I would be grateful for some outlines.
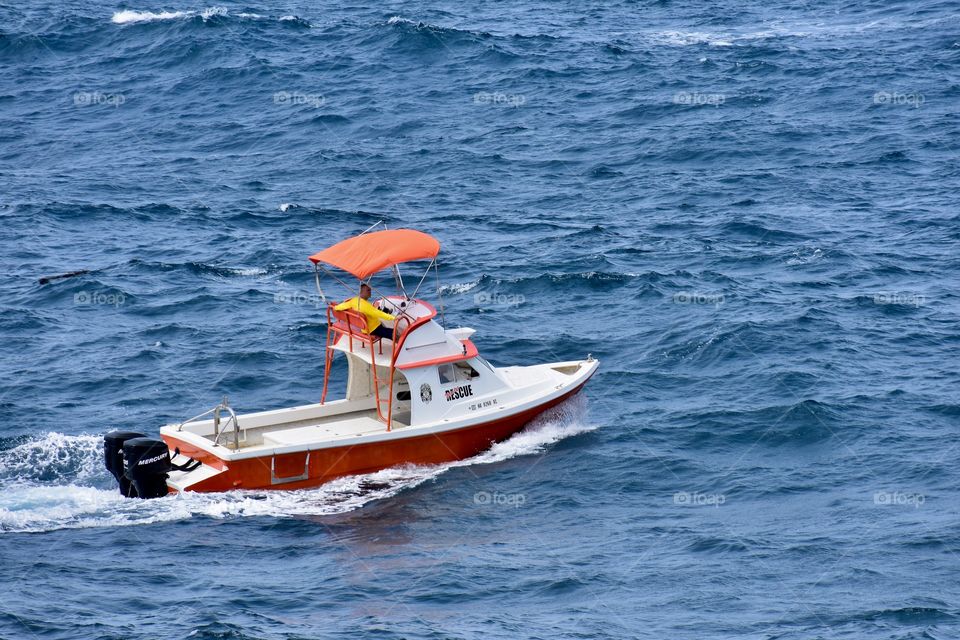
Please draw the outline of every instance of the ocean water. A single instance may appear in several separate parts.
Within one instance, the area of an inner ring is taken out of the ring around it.
[[[960,11],[948,1],[499,3],[121,2],[35,0],[0,5],[0,382],[0,638],[56,639],[535,638],[944,639],[960,637],[959,400]],[[501,366],[597,356],[602,367],[583,393],[489,451],[457,464],[386,470],[307,491],[180,496],[145,502],[122,499],[100,463],[100,436],[115,427],[146,430],[199,413],[226,395],[243,412],[318,400],[325,326],[306,256],[376,222],[428,231],[440,239],[446,323],[474,327],[480,352]],[[80,270],[86,274],[39,285],[38,278]]]

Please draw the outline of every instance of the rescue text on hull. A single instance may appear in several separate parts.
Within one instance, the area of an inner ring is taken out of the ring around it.
[[[471,328],[444,328],[431,304],[406,291],[397,265],[416,260],[430,260],[420,285],[435,265],[440,243],[430,236],[414,230],[367,231],[309,257],[315,266],[319,292],[321,271],[344,283],[329,266],[365,282],[379,272],[392,272],[397,291],[369,303],[370,289],[340,304],[328,304],[323,392],[319,403],[256,413],[236,414],[226,400],[207,412],[184,422],[162,426],[159,440],[134,431],[113,431],[104,437],[105,465],[117,480],[124,496],[153,498],[180,491],[222,491],[236,489],[293,489],[317,486],[338,477],[371,472],[403,464],[435,464],[468,458],[517,432],[538,415],[579,391],[599,366],[591,356],[581,360],[522,366],[494,367],[477,353]],[[343,354],[347,367],[345,398],[327,401],[330,370],[336,354]]]

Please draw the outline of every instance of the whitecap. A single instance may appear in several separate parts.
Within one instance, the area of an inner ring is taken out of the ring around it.
[[[226,8],[220,6],[216,6],[203,9],[200,13],[201,17],[205,20],[214,17],[222,16],[226,16],[228,12]]]
[[[450,285],[442,285],[440,288],[440,293],[445,294],[451,294],[456,295],[465,293],[473,289],[479,285],[479,281],[467,283],[457,283]]]
[[[647,37],[656,43],[680,46],[703,44],[720,47],[726,47],[754,41],[783,38],[806,38],[811,39],[840,37],[850,35],[856,35],[875,30],[892,30],[910,28],[925,28],[949,18],[937,18],[933,20],[910,23],[889,22],[882,20],[877,20],[866,23],[840,23],[788,24],[776,23],[764,25],[766,28],[754,31],[747,31],[720,33],[669,30],[647,33]]]
[[[127,24],[132,23],[174,19],[188,17],[195,14],[195,12],[189,11],[180,11],[168,12],[170,11],[157,12],[128,10],[124,10],[113,13],[112,22],[118,24]]]
[[[188,18],[199,15],[205,20],[219,16],[225,16],[229,13],[225,7],[219,6],[213,6],[197,11],[193,10],[179,11],[162,11],[158,12],[131,10],[128,9],[115,12],[112,17],[111,21],[116,24],[128,24],[145,22],[160,21]]]
[[[268,272],[265,268],[235,268],[233,269],[229,269],[230,272],[236,275],[244,277],[249,277],[262,275],[266,275]]]
[[[823,251],[819,248],[812,248],[805,247],[796,249],[792,253],[792,257],[786,261],[786,265],[793,266],[807,264],[818,260],[823,257]]]
[[[697,44],[706,44],[714,46],[732,46],[732,42],[728,36],[723,36],[702,32],[664,31],[652,34],[653,39],[659,43],[681,46]]]

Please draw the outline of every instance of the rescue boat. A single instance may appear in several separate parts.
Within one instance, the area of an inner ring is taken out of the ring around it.
[[[355,293],[337,274],[342,272],[362,282],[390,270],[397,291],[383,295],[378,290],[375,307],[396,319],[382,322],[389,330],[390,339],[367,333],[367,318],[361,312],[328,303],[322,392],[318,403],[238,415],[225,400],[205,413],[185,421],[160,427],[160,440],[134,431],[113,431],[104,437],[105,464],[127,497],[152,498],[183,491],[214,492],[241,489],[294,489],[314,487],[345,475],[364,474],[403,464],[428,465],[471,457],[520,430],[535,417],[580,391],[600,364],[595,358],[524,366],[495,367],[479,354],[472,327],[446,328],[434,305],[416,296],[432,268],[438,274],[439,241],[427,234],[409,229],[381,230],[353,236],[309,257],[315,268],[317,290],[326,303],[320,277],[330,276]],[[419,261],[430,261],[413,294],[407,295],[398,265]],[[346,390],[344,398],[327,400],[330,374],[338,359],[346,362]]]

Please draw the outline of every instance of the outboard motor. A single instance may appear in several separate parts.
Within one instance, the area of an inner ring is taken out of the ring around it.
[[[135,438],[142,438],[145,434],[129,431],[114,431],[104,435],[104,460],[106,469],[113,475],[118,482],[121,494],[128,497],[137,496],[129,481],[124,474],[123,448],[125,441]]]
[[[168,487],[166,483],[168,472],[173,468],[168,446],[164,441],[146,437],[138,437],[124,441],[123,447],[123,456],[124,474],[135,490],[135,495],[143,499],[164,497],[168,494]]]

